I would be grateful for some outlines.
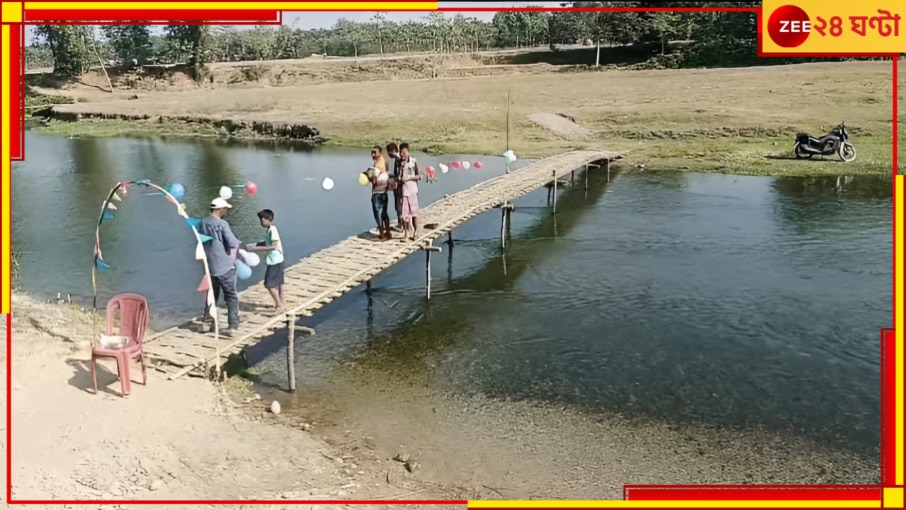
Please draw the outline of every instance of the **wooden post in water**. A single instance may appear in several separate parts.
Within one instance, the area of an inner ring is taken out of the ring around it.
[[[587,192],[588,188],[588,177],[589,167],[587,164],[584,166],[585,170],[585,189]]]
[[[574,175],[575,171],[573,169],[570,174],[570,186],[574,185]]]
[[[505,202],[501,206],[501,236],[500,234],[501,250],[505,249],[506,243],[506,233],[508,229],[510,222],[510,213],[514,208],[513,204]]]
[[[501,207],[501,221],[500,240],[500,244],[501,250],[505,249],[506,242],[505,240],[506,238],[505,233],[507,216],[506,215],[506,202]]]
[[[552,172],[553,176],[552,199],[552,214],[556,214],[557,187],[557,182],[556,169]]]
[[[607,182],[610,182],[610,158],[607,158],[606,161],[607,178]]]
[[[288,381],[289,391],[295,391],[296,387],[296,383],[294,369],[294,341],[296,317],[295,313],[290,313],[288,321],[288,340],[287,359]]]
[[[424,249],[426,253],[426,299],[430,300],[431,280],[431,270],[430,257],[432,251],[441,252],[441,248],[436,246],[427,245]]]
[[[447,244],[452,247],[453,244],[452,231],[451,229],[448,233],[448,235]]]

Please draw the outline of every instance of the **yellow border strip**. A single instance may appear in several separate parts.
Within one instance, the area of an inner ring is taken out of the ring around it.
[[[502,508],[641,508],[881,508],[881,500],[851,501],[799,500],[794,501],[772,500],[753,500],[749,501],[741,500],[663,501],[628,500],[552,500],[524,500],[502,501],[482,501],[468,501],[468,507],[489,509]]]
[[[201,9],[258,10],[306,11],[315,10],[333,11],[350,10],[436,10],[438,6],[436,1],[432,2],[407,2],[403,1],[373,2],[362,1],[340,2],[241,2],[226,4],[219,2],[151,2],[146,1],[132,2],[52,2],[33,1],[25,3],[25,10],[133,10],[197,10]]]
[[[895,345],[896,352],[895,371],[895,436],[894,447],[895,485],[900,486],[904,485],[904,396],[903,392],[904,380],[904,284],[904,219],[904,175],[895,175],[894,180],[895,191],[894,196],[896,224],[894,257],[895,275]]]
[[[0,58],[0,97],[0,132],[2,132],[2,142],[0,142],[0,156],[2,163],[0,182],[0,191],[2,191],[2,210],[0,214],[2,218],[2,224],[0,232],[0,252],[2,259],[0,266],[2,273],[2,288],[0,292],[0,313],[6,314],[10,313],[11,291],[11,248],[10,244],[11,214],[11,197],[10,178],[11,168],[10,125],[9,114],[11,110],[10,94],[11,78],[8,63],[5,58]],[[10,37],[11,25],[1,25],[0,30],[0,51],[8,52],[11,42]]]

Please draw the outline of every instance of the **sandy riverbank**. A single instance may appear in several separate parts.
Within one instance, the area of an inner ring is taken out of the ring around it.
[[[401,464],[372,454],[328,445],[318,434],[317,417],[305,417],[315,428],[306,432],[288,421],[304,419],[265,412],[263,402],[236,403],[248,388],[237,380],[220,386],[193,377],[167,382],[152,369],[148,386],[133,385],[132,396],[121,398],[114,367],[109,364],[99,372],[101,394],[92,394],[89,340],[100,325],[91,314],[68,305],[47,304],[16,294],[13,302],[12,367],[13,494],[16,499],[392,499],[458,499],[464,495],[455,488],[427,482],[409,474]]]
[[[57,110],[86,116],[81,122],[54,122],[44,129],[69,136],[158,135],[223,137],[223,131],[204,122],[180,120],[184,118],[287,123],[316,127],[330,144],[363,147],[393,139],[406,140],[421,152],[501,154],[506,146],[506,97],[512,91],[510,147],[521,157],[538,158],[576,149],[610,149],[626,155],[629,162],[657,169],[784,175],[891,174],[892,83],[891,62],[863,61],[727,69],[567,71],[554,67],[469,65],[469,74],[457,77],[451,68],[437,78],[419,78],[411,72],[418,62],[381,69],[362,66],[307,60],[222,65],[213,71],[219,79],[199,86],[185,79],[163,78],[117,83],[115,93],[103,91],[98,77],[87,76],[59,93],[75,98],[77,104],[57,106]],[[829,157],[826,161],[797,161],[792,156],[793,140],[799,130],[821,135],[843,120],[859,153],[856,161],[846,164]],[[144,120],[115,120],[118,116],[148,118]],[[88,120],[89,115],[105,116],[107,120]],[[487,67],[489,76],[474,75]]]
[[[122,399],[114,376],[106,368],[100,373],[101,395],[92,393],[88,342],[98,327],[92,314],[67,305],[46,304],[17,293],[13,302],[13,490],[16,498],[153,499],[255,498],[294,499],[603,499],[620,498],[623,484],[664,483],[878,483],[878,464],[871,456],[840,452],[802,438],[761,430],[737,431],[662,423],[641,423],[526,402],[498,402],[475,396],[428,395],[417,373],[403,379],[381,376],[381,381],[355,381],[363,375],[354,369],[338,369],[339,385],[323,395],[296,396],[305,403],[276,416],[265,411],[263,402],[242,403],[249,386],[234,379],[221,386],[194,377],[168,382],[152,370],[148,386],[133,385],[133,395]],[[393,457],[402,452],[420,464],[410,472]]]

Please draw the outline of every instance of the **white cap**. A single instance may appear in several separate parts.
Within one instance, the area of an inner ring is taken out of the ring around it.
[[[210,207],[212,209],[231,208],[232,206],[227,201],[219,197],[212,200]]]

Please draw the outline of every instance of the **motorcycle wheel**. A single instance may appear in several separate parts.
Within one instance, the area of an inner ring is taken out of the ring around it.
[[[850,162],[856,159],[856,151],[853,145],[848,142],[843,142],[839,147],[838,154],[841,159],[845,162]]]
[[[796,158],[811,158],[813,154],[809,152],[802,148],[801,144],[797,142],[794,147],[794,151]]]

